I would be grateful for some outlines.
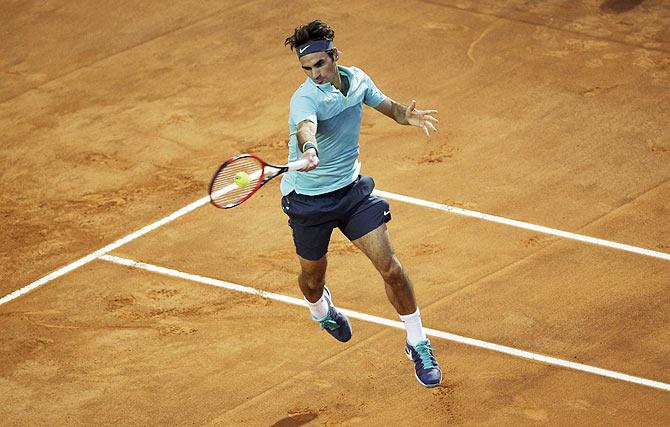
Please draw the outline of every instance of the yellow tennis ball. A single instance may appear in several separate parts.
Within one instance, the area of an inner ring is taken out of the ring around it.
[[[243,188],[247,187],[249,184],[249,175],[245,172],[242,171],[237,173],[236,174],[234,178],[235,183],[238,187]]]

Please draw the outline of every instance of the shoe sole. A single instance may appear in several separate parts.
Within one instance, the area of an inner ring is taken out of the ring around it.
[[[414,371],[416,380],[423,386],[427,388],[432,388],[436,387],[440,385],[443,379],[443,375],[441,369],[440,372],[440,378],[438,383],[436,384],[426,384],[421,381],[417,374],[415,369]],[[405,353],[408,359],[414,363],[414,362],[409,352],[405,348]]]

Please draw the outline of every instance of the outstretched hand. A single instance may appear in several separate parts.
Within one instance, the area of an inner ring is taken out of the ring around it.
[[[437,133],[437,130],[433,123],[438,123],[438,120],[430,115],[437,113],[437,110],[420,110],[416,109],[416,101],[412,100],[411,104],[407,109],[405,114],[405,118],[408,123],[413,126],[421,127],[425,131],[426,136],[430,137],[430,129]]]

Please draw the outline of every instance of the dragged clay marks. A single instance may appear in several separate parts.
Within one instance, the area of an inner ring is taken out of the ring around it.
[[[263,159],[271,163],[279,164],[284,163],[283,159],[286,155],[286,149],[288,146],[288,141],[282,134],[282,137],[270,138],[259,141],[255,141],[252,143],[241,145],[241,152],[246,153],[250,153],[258,155],[269,154],[273,154],[281,152],[281,158],[277,159]]]
[[[422,243],[411,246],[411,252],[414,257],[430,256],[431,255],[441,254],[445,252],[445,248],[441,245],[433,243]]]
[[[448,381],[444,381],[438,386],[429,390],[433,396],[432,404],[441,412],[450,423],[457,423],[462,422],[462,418],[459,413],[459,411],[454,408],[454,403],[456,399],[457,391],[461,385],[461,381],[455,378],[456,376],[460,377],[461,376],[454,372],[454,367],[444,365],[443,369],[451,379]]]
[[[362,136],[369,136],[367,135],[375,136],[375,132],[374,130],[375,124],[370,122],[363,119],[361,125],[359,134]]]
[[[104,168],[123,171],[131,169],[135,163],[129,160],[121,158],[117,153],[113,153],[107,154],[101,150],[97,151],[90,151],[88,150],[76,153],[68,153],[65,155],[58,153],[56,154],[56,158],[78,165],[88,165],[97,168]],[[113,140],[109,145],[114,145]]]
[[[670,56],[666,53],[662,53],[641,49],[637,49],[632,53],[633,57],[631,61],[632,65],[640,68],[644,71],[645,75],[649,76],[652,84],[666,89],[670,89]]]
[[[253,154],[258,156],[265,161],[272,164],[282,164],[286,162],[287,149],[288,145],[288,140],[285,133],[275,134],[271,136],[255,140],[251,140],[239,141],[239,138],[232,137],[228,140],[240,151],[237,153],[228,153],[231,157],[238,154],[247,153]]]
[[[666,137],[662,136],[654,139],[648,139],[646,144],[648,149],[653,153],[657,155],[670,155],[670,140]]]
[[[39,366],[45,364],[35,362],[45,350],[54,344],[54,339],[47,336],[48,334],[31,333],[29,336],[23,336],[9,337],[4,335],[0,340],[0,357],[3,361],[0,365],[0,377],[9,377],[14,375],[24,367],[31,366],[31,369],[40,369]],[[47,369],[44,366],[41,370]]]
[[[546,246],[551,243],[555,242],[557,239],[556,237],[552,237],[536,235],[523,239],[517,241],[518,245],[524,248],[540,248]]]
[[[349,254],[359,254],[360,252],[358,248],[347,240],[338,239],[338,240],[332,239],[330,245],[328,249],[329,253],[342,255]]]
[[[660,143],[651,143],[649,147],[650,151],[657,153],[670,153],[670,145],[668,144],[663,145]]]
[[[161,336],[186,335],[196,334],[199,330],[198,326],[202,321],[225,317],[228,310],[235,306],[262,306],[269,305],[272,301],[251,295],[228,293],[222,298],[211,301],[204,301],[195,302],[187,295],[176,289],[160,288],[131,294],[123,294],[111,296],[106,299],[106,311],[116,319],[112,328],[144,328],[154,330]]]
[[[197,333],[198,329],[187,324],[187,319],[201,312],[202,307],[184,306],[186,307],[163,307],[159,304],[153,306],[149,306],[138,302],[136,298],[132,295],[121,295],[110,298],[108,301],[106,309],[122,322],[115,327],[120,329],[131,328],[151,329],[157,331],[159,335],[163,336],[170,335],[189,335]]]
[[[3,348],[0,352],[3,362],[0,367],[0,377],[20,379],[34,377],[40,378],[42,380],[48,380],[58,376],[58,369],[57,365],[48,355],[55,342],[53,339],[42,336],[32,335],[33,336],[19,338],[12,340],[3,339],[1,343]]]
[[[616,85],[612,86],[606,87],[595,86],[590,88],[584,89],[579,92],[582,96],[588,97],[592,97],[607,93],[621,86],[622,85]]]
[[[437,148],[435,150],[431,150],[419,158],[418,161],[419,164],[431,164],[442,163],[448,159],[452,158],[462,151],[461,147],[456,147],[449,145],[445,143],[441,145]]]
[[[16,378],[29,377],[36,375],[43,379],[48,379],[57,374],[57,363],[52,359],[54,346],[58,347],[58,351],[66,354],[70,349],[64,349],[59,345],[71,331],[78,328],[77,324],[70,319],[62,311],[49,309],[50,310],[20,311],[12,311],[0,314],[0,327],[4,332],[0,337],[0,378]]]
[[[443,142],[436,146],[431,143],[430,147],[422,150],[418,150],[411,155],[404,157],[404,160],[411,163],[422,165],[431,165],[440,164],[453,158],[463,151],[461,147],[457,147],[446,142]],[[449,140],[449,135],[444,138]]]
[[[239,268],[251,271],[271,272],[274,274],[281,272],[297,276],[299,273],[299,264],[298,259],[292,246],[291,247],[271,248],[259,250],[259,253],[254,253],[252,257],[241,257],[237,260]]]

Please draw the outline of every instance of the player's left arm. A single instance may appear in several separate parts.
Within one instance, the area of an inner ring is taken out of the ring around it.
[[[422,128],[428,137],[431,131],[438,132],[434,124],[439,122],[432,114],[436,114],[438,110],[420,110],[416,109],[416,101],[413,99],[409,107],[399,103],[388,97],[374,108],[378,111],[402,125],[410,125]]]

